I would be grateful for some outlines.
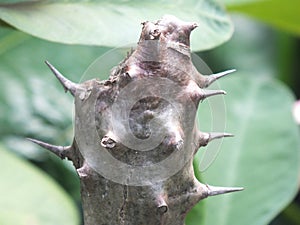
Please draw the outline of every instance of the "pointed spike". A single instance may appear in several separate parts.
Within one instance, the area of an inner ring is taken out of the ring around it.
[[[202,99],[206,99],[205,98],[217,95],[226,95],[226,92],[223,90],[203,90],[204,93],[202,95]]]
[[[207,87],[215,81],[218,80],[218,79],[230,74],[237,71],[235,70],[237,69],[232,69],[230,70],[229,70],[218,73],[210,75],[207,76],[206,79],[204,87]]]
[[[190,32],[194,30],[194,29],[198,27],[197,23],[193,22],[187,22],[189,23],[185,23],[182,25],[184,29]]]
[[[71,146],[60,146],[52,145],[48,143],[44,142],[35,139],[29,138],[25,138],[28,140],[48,150],[52,152],[58,156],[62,159],[64,159],[66,156],[66,151],[70,150],[71,148]]]
[[[234,135],[230,133],[225,133],[211,132],[213,133],[209,133],[209,142],[215,139],[217,139],[227,137],[233,137]]]
[[[74,83],[66,78],[52,65],[47,61],[45,61],[46,65],[50,68],[53,73],[57,78],[63,86],[65,91],[65,92],[70,91],[70,92],[74,97],[77,87],[78,89],[78,85],[75,83]]]
[[[240,191],[244,190],[244,188],[240,187],[221,187],[211,186],[206,184],[205,187],[206,185],[207,191],[207,196],[212,196],[224,194],[233,192]]]
[[[199,148],[207,145],[210,141],[221,138],[228,137],[233,137],[234,135],[229,133],[225,133],[213,132],[210,133],[198,131],[198,143],[197,147]]]

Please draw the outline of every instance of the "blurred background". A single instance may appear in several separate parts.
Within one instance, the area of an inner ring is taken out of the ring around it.
[[[296,102],[300,97],[300,2],[295,0],[284,1],[274,0],[229,0],[217,2],[210,0],[197,2],[206,6],[209,14],[206,21],[199,15],[199,34],[203,36],[201,24],[213,26],[217,37],[207,41],[210,45],[210,50],[197,44],[195,53],[208,65],[213,72],[219,72],[233,68],[237,69],[236,73],[219,81],[218,85],[228,93],[224,98],[226,109],[226,131],[234,133],[236,138],[217,142],[209,148],[201,150],[195,158],[195,172],[199,179],[206,183],[223,186],[244,186],[245,192],[207,199],[196,206],[187,217],[187,225],[249,225],[300,225],[300,197],[299,193],[300,164],[299,121],[300,113]],[[50,1],[43,1],[33,6],[16,0],[0,2],[0,157],[2,166],[0,170],[0,224],[9,225],[34,224],[82,224],[80,204],[80,187],[78,178],[72,164],[27,141],[26,136],[57,145],[71,145],[73,137],[73,100],[71,94],[64,94],[64,90],[43,62],[47,60],[72,81],[79,82],[92,63],[113,48],[90,43],[63,43],[64,37],[56,26],[45,24],[43,15],[55,8],[59,14],[59,9],[69,2],[65,1],[54,3]],[[146,3],[135,3],[131,1],[112,1],[111,5],[107,6],[107,12],[111,17],[102,19],[106,21],[104,32],[111,32],[112,40],[116,36],[126,36],[123,30],[128,28],[119,25],[120,21],[111,20],[119,15],[108,7],[121,7],[120,2],[131,10],[126,19],[137,25],[141,22],[139,18],[148,16],[139,14],[139,6],[145,11],[153,9],[151,16],[157,19],[167,11],[185,20],[190,18],[180,11],[179,2],[163,1],[154,1],[150,6]],[[209,104],[204,102],[198,113],[199,128],[204,131],[211,131]],[[32,11],[31,6],[42,20],[40,26],[49,31],[40,36],[34,23],[26,20]],[[206,169],[200,166],[206,151],[213,151],[216,157]],[[108,77],[107,69],[100,68],[91,75],[102,80]],[[220,23],[229,16],[233,23],[227,27]],[[83,4],[73,1],[79,12],[89,1]],[[133,28],[125,33],[133,33],[136,43],[139,35]],[[186,1],[189,8],[198,1]],[[69,21],[61,13],[58,20]],[[221,17],[219,23],[209,21]],[[199,37],[192,34],[193,43]],[[85,18],[81,21],[90,20],[88,13]],[[202,14],[195,9],[194,15]],[[73,27],[69,27],[71,37]],[[232,31],[231,26],[235,28],[230,40]],[[128,45],[127,39],[122,45]],[[117,29],[122,32],[109,31]],[[55,40],[58,36],[62,41]]]

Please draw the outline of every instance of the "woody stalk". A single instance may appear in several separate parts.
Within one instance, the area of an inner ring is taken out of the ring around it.
[[[85,225],[139,225],[143,224],[152,225],[185,225],[185,216],[193,206],[203,199],[212,196],[242,190],[242,188],[218,187],[200,183],[195,177],[193,166],[193,158],[197,151],[214,139],[233,136],[228,133],[208,133],[198,130],[195,122],[196,112],[200,102],[212,96],[226,94],[221,90],[206,90],[208,86],[218,79],[232,72],[233,70],[207,76],[199,73],[191,61],[190,42],[190,34],[198,25],[182,21],[173,16],[165,16],[160,20],[153,22],[144,22],[138,45],[120,64],[113,68],[107,81],[94,79],[78,84],[67,79],[47,61],[46,63],[63,86],[65,90],[70,92],[74,97],[75,107],[75,136],[70,146],[57,146],[33,139],[30,140],[54,153],[62,159],[66,158],[72,161],[80,179],[82,205]]]

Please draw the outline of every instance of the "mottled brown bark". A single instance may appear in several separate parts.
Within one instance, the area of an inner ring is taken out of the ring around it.
[[[198,26],[194,23],[184,22],[172,16],[166,16],[156,22],[143,22],[143,28],[137,48],[126,59],[113,69],[108,80],[103,81],[91,80],[81,84],[76,84],[63,77],[51,64],[47,64],[63,85],[66,91],[70,91],[75,99],[75,136],[72,146],[64,147],[51,145],[34,139],[30,140],[50,150],[62,158],[67,158],[73,162],[81,181],[81,194],[85,225],[159,225],[183,225],[186,215],[191,208],[202,199],[209,196],[241,190],[241,188],[229,188],[215,187],[202,184],[195,178],[192,163],[194,155],[201,146],[206,146],[210,140],[232,135],[224,133],[205,133],[198,130],[195,124],[195,115],[199,102],[210,96],[226,93],[219,90],[203,90],[217,79],[227,74],[227,72],[208,76],[201,75],[192,64],[189,43],[191,31]],[[138,98],[131,104],[126,103],[134,97]],[[123,118],[122,109],[127,116]],[[153,142],[146,142],[153,137]],[[162,166],[160,162],[168,162]],[[146,93],[139,96],[141,92]]]

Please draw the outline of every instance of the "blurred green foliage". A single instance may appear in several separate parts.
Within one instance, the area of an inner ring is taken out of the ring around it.
[[[74,206],[71,198],[55,183],[45,174],[30,164],[16,157],[0,146],[0,153],[2,169],[0,170],[1,180],[0,190],[1,194],[0,209],[0,223],[7,225],[14,225],[42,224],[46,225],[57,224],[73,225],[79,223],[78,210]]]
[[[48,60],[73,81],[80,82],[85,71],[92,62],[111,48],[100,46],[67,45],[42,40],[16,30],[7,23],[36,36],[65,43],[70,38],[85,40],[85,44],[92,43],[83,38],[89,36],[103,45],[111,40],[121,41],[123,45],[131,44],[133,40],[137,40],[139,22],[149,19],[156,19],[165,14],[164,3],[169,12],[182,19],[193,20],[199,24],[198,33],[191,34],[197,50],[211,48],[227,40],[231,34],[231,22],[215,1],[203,0],[197,5],[206,7],[199,9],[190,7],[197,1],[188,1],[184,10],[174,1],[154,1],[148,9],[149,3],[131,1],[121,2],[115,1],[108,6],[103,4],[108,2],[93,1],[92,4],[101,4],[107,15],[93,14],[95,18],[91,20],[88,13],[82,18],[68,10],[68,16],[63,17],[66,4],[76,4],[77,9],[81,10],[81,3],[77,1],[57,1],[55,12],[44,9],[42,3],[36,8],[34,13],[26,14],[33,9],[19,7],[15,9],[6,5],[0,4],[0,17],[2,21],[0,30],[0,128],[1,158],[5,161],[1,176],[1,186],[6,197],[0,199],[0,209],[4,208],[9,202],[8,210],[0,214],[0,224],[20,225],[30,219],[37,224],[57,224],[78,223],[78,214],[74,213],[76,204],[80,204],[78,179],[72,166],[26,141],[24,137],[32,137],[60,145],[69,145],[73,137],[72,118],[73,108],[71,96],[63,94],[63,90],[42,61]],[[282,225],[299,225],[299,203],[296,199],[289,205],[299,188],[300,160],[299,129],[293,120],[291,111],[295,93],[299,97],[299,56],[300,42],[298,38],[290,34],[299,35],[300,25],[300,15],[297,1],[261,0],[224,0],[229,12],[234,12],[233,20],[235,27],[235,33],[230,41],[215,50],[197,53],[215,72],[235,67],[238,71],[233,77],[225,78],[217,84],[229,94],[224,98],[226,109],[226,131],[234,133],[236,137],[222,143],[217,141],[199,151],[195,161],[195,171],[200,180],[214,185],[245,186],[246,190],[241,193],[207,199],[197,205],[188,216],[187,225],[263,224]],[[220,131],[207,121],[224,117],[222,110],[215,109],[213,115],[209,107],[214,103],[208,101],[203,103],[198,113],[199,127],[204,131]],[[95,71],[94,77],[106,80],[108,73],[101,68]],[[57,23],[45,23],[45,15],[55,16]],[[90,24],[106,28],[92,31],[84,28]],[[68,214],[61,215],[56,207],[63,205]],[[249,15],[265,23],[254,22],[243,14]],[[207,166],[202,163],[206,156],[212,164]],[[67,29],[68,20],[78,21]],[[6,4],[28,1],[6,0]],[[218,153],[217,159],[209,158],[211,154]],[[133,38],[129,43],[124,37],[128,35]],[[220,18],[225,19],[224,23],[215,24]],[[36,172],[39,168],[48,174]],[[39,203],[48,209],[44,212]],[[120,14],[125,8],[129,13]],[[51,0],[45,6],[51,8]],[[30,206],[17,202],[32,203]],[[105,21],[105,25],[99,25],[100,21]],[[74,199],[74,204],[69,200],[70,196]],[[28,208],[33,213],[28,216]],[[62,33],[59,26],[64,26]]]
[[[227,9],[231,12],[237,12],[244,13],[255,18],[265,22],[275,27],[295,34],[300,36],[300,22],[299,17],[300,1],[296,0],[290,0],[286,1],[278,0],[254,0],[250,1],[232,0],[225,0],[225,3],[227,3]]]

